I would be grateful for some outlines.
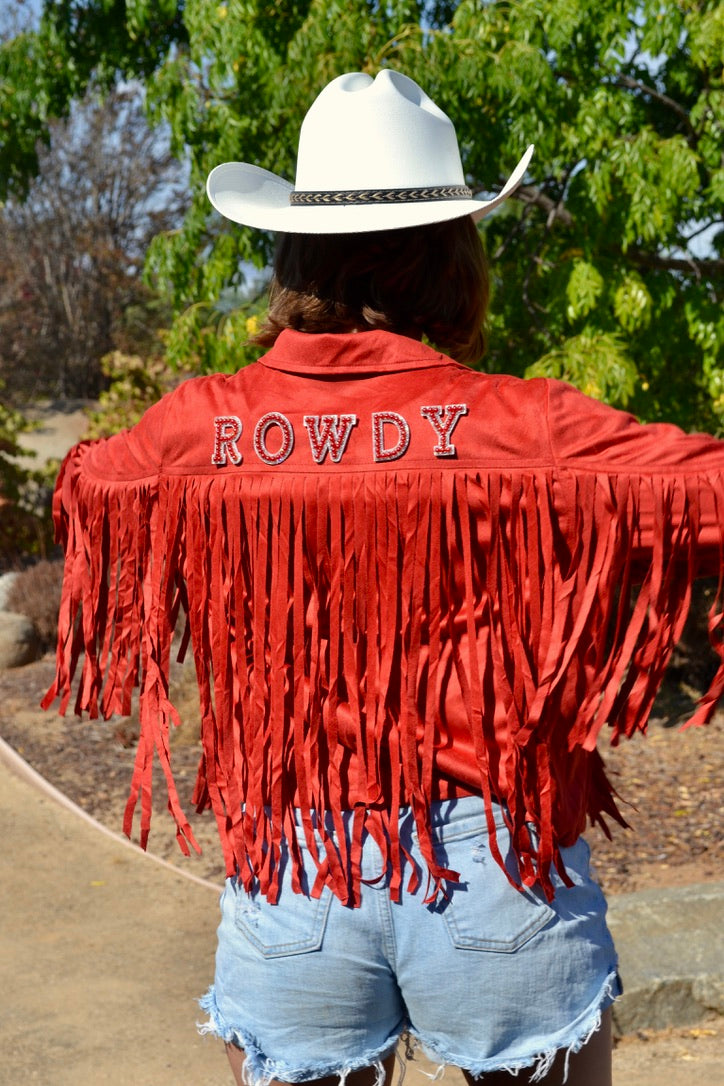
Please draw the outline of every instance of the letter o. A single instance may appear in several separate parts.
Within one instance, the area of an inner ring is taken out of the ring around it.
[[[254,431],[253,444],[254,450],[261,461],[270,466],[280,465],[290,454],[294,446],[294,433],[292,425],[284,415],[278,412],[270,412],[259,418]],[[267,446],[267,438],[268,432],[272,426],[277,426],[281,432],[281,444],[277,451],[270,451]]]

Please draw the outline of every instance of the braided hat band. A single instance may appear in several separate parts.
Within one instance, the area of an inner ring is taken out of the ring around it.
[[[321,206],[356,205],[390,203],[402,203],[465,199],[472,199],[472,191],[467,185],[376,190],[346,190],[309,192],[305,191],[292,191],[289,195],[289,203],[293,206]]]

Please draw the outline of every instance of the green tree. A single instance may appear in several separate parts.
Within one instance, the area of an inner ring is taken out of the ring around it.
[[[628,403],[643,418],[671,417],[685,426],[724,430],[724,321],[721,310],[724,233],[724,166],[722,161],[724,8],[717,0],[644,0],[628,6],[617,0],[464,0],[460,3],[357,0],[185,0],[47,0],[39,31],[14,38],[0,50],[0,192],[21,192],[33,170],[35,141],[92,77],[106,83],[136,74],[145,80],[149,117],[170,127],[174,152],[189,162],[191,200],[182,230],[157,237],[148,251],[147,270],[172,295],[178,316],[168,341],[170,358],[191,360],[198,368],[233,368],[249,357],[242,344],[259,300],[243,300],[249,260],[262,267],[269,259],[271,238],[221,222],[206,202],[203,183],[210,168],[222,160],[244,158],[293,179],[298,124],[321,86],[339,72],[395,66],[416,78],[456,121],[468,181],[475,190],[495,190],[530,141],[537,145],[529,177],[517,197],[483,222],[482,230],[495,273],[490,348],[482,364],[493,370],[559,375],[614,403]]]

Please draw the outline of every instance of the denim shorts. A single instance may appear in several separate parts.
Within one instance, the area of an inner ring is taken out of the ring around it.
[[[513,1072],[528,1067],[544,1074],[558,1049],[577,1052],[600,1024],[602,1012],[620,992],[615,951],[605,920],[606,900],[589,873],[589,847],[582,838],[562,853],[573,887],[557,879],[555,899],[549,905],[540,893],[513,889],[490,853],[483,801],[475,796],[432,804],[433,835],[440,858],[461,876],[433,905],[425,905],[426,877],[414,894],[403,891],[399,904],[391,901],[379,848],[370,835],[364,841],[361,907],[344,907],[327,887],[318,899],[296,894],[285,881],[276,906],[257,893],[247,894],[235,879],[228,879],[222,895],[215,982],[200,1002],[210,1019],[199,1028],[240,1046],[246,1052],[245,1079],[255,1086],[271,1081],[301,1082],[377,1064],[393,1050],[402,1034],[421,1044],[428,1057],[439,1064],[454,1064],[476,1075],[497,1070]],[[424,871],[410,812],[401,817],[401,842]],[[496,814],[501,854],[513,865],[506,829],[499,810]],[[317,871],[305,846],[304,859],[310,887]]]

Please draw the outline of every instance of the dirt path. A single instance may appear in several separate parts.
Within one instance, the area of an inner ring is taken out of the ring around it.
[[[0,817],[4,826],[13,825],[8,847],[0,853],[0,884],[3,896],[3,924],[0,933],[0,983],[8,997],[0,1021],[0,1084],[14,1086],[51,1081],[58,1086],[231,1086],[221,1044],[197,1035],[195,1000],[212,976],[216,917],[215,892],[156,864],[153,860],[104,836],[0,766]],[[623,1040],[614,1051],[615,1086],[691,1086],[720,1086],[724,1040],[716,1022]],[[408,1086],[424,1086],[429,1065],[415,1062],[409,1069]],[[462,1086],[462,1075],[450,1068],[444,1078],[452,1086]],[[41,849],[46,858],[40,876],[36,857]]]
[[[13,829],[0,856],[0,885],[3,898],[3,920],[0,932],[0,981],[6,1000],[0,1023],[0,1082],[9,1086],[51,1082],[56,1086],[169,1086],[184,1083],[208,1086],[229,1082],[222,1047],[196,1035],[194,996],[200,994],[212,976],[216,914],[215,892],[157,866],[150,859],[105,838],[4,769],[0,794],[0,819]]]

